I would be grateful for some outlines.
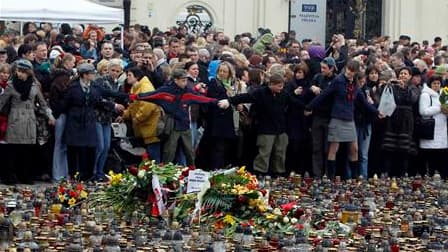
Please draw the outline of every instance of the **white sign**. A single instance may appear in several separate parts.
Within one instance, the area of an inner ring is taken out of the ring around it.
[[[326,30],[326,0],[297,0],[291,2],[290,30],[294,30],[296,33],[296,38],[299,42],[305,39],[311,39],[314,41],[320,42],[321,44],[325,44]]]
[[[187,193],[198,192],[200,192],[204,184],[208,181],[209,177],[209,172],[206,172],[199,169],[195,169],[197,170],[192,170],[189,172],[187,188]]]

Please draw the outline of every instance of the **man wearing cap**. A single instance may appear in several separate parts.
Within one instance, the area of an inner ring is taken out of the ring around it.
[[[312,169],[315,177],[322,177],[325,170],[325,163],[328,144],[327,138],[328,134],[328,125],[330,121],[331,108],[333,103],[332,99],[328,99],[313,111],[313,119],[311,127],[312,141],[313,150],[312,151]],[[329,87],[330,83],[335,77],[335,73],[337,69],[335,60],[331,57],[328,57],[320,62],[320,72],[313,78],[309,93],[310,95],[309,99],[319,96],[321,92],[325,90]]]
[[[166,113],[173,117],[174,121],[174,128],[166,140],[163,148],[162,159],[164,163],[173,162],[179,142],[181,143],[186,159],[188,167],[194,165],[194,155],[192,146],[189,113],[189,105],[194,104],[217,103],[216,99],[206,97],[197,93],[198,92],[204,93],[205,91],[201,86],[197,85],[194,90],[187,88],[187,72],[183,69],[175,69],[172,74],[173,82],[154,91],[153,92],[141,93],[137,95],[130,95],[130,100],[141,100],[155,103],[162,107]]]
[[[61,104],[62,110],[67,116],[64,134],[65,143],[67,144],[67,155],[69,174],[72,178],[79,171],[79,178],[84,181],[92,178],[92,176],[95,166],[97,139],[96,123],[97,121],[95,111],[96,108],[100,107],[110,111],[121,111],[125,108],[123,106],[103,99],[101,91],[98,87],[92,84],[95,77],[95,68],[92,64],[83,63],[78,67],[79,79],[75,80],[67,89],[63,103]]]

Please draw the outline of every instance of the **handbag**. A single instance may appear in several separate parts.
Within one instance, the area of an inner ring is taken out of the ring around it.
[[[174,128],[174,118],[166,113],[162,108],[160,108],[160,112],[161,114],[159,120],[157,124],[156,132],[157,136],[161,139],[165,139],[169,137],[169,135],[173,132]]]
[[[434,139],[435,124],[435,120],[432,116],[429,118],[424,118],[420,116],[420,117],[417,118],[416,122],[416,126],[415,131],[416,129],[416,135],[419,139],[432,140]],[[430,103],[432,107],[432,99],[430,96]]]
[[[387,85],[384,89],[381,96],[378,108],[378,111],[383,112],[381,113],[387,116],[391,116],[395,110],[396,108],[395,97],[394,99],[393,89],[391,85]]]

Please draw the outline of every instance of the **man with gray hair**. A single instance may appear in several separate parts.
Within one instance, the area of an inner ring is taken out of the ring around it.
[[[207,84],[209,82],[208,75],[208,69],[210,61],[210,53],[207,49],[203,48],[202,48],[198,50],[198,53],[199,59],[197,63],[199,67],[199,79],[203,82]]]
[[[157,58],[156,67],[156,69],[155,69],[158,75],[163,77],[164,75],[163,69],[166,67],[169,67],[169,64],[167,63],[166,56],[163,50],[159,48],[155,48],[153,51],[154,56]]]

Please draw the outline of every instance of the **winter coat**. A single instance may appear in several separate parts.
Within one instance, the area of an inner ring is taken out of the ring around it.
[[[267,34],[262,35],[259,39],[253,46],[253,50],[254,50],[256,54],[263,55],[265,51],[273,41],[274,40],[274,36],[270,33],[265,33]]]
[[[235,122],[236,124],[234,116],[238,116],[233,106],[230,106],[226,109],[221,109],[214,105],[209,105],[207,114],[206,115],[206,126],[204,134],[214,137],[232,138],[236,137]],[[207,96],[218,100],[225,99],[229,99],[229,93],[220,81],[214,78],[208,85]],[[237,91],[235,90],[229,91],[234,93]],[[233,83],[232,84],[232,88],[234,88]],[[237,119],[239,120],[239,116]]]
[[[234,105],[245,103],[251,103],[256,106],[257,112],[254,119],[257,121],[257,134],[278,135],[286,132],[286,122],[287,110],[290,105],[298,109],[303,109],[306,105],[296,96],[290,94],[284,90],[278,94],[274,94],[269,87],[263,86],[251,92],[234,96],[229,98],[229,102]]]
[[[96,147],[97,143],[96,118],[95,109],[101,107],[113,111],[115,107],[114,103],[103,99],[101,95],[101,91],[93,85],[90,85],[90,90],[87,94],[83,89],[79,80],[75,80],[68,88],[65,95],[62,105],[62,111],[67,116],[64,134],[65,143],[70,146],[87,147]]]
[[[123,118],[127,120],[132,119],[132,124],[133,130],[135,137],[139,138],[143,138],[144,144],[149,144],[159,142],[160,140],[157,136],[157,124],[160,118],[161,112],[160,108],[156,104],[142,101],[136,101],[132,103],[131,102],[128,108],[124,111]],[[143,77],[139,82],[139,83],[132,87],[130,93],[132,94],[136,94],[153,91],[156,89],[154,87],[147,77]]]
[[[340,74],[332,81],[328,88],[323,91],[320,95],[313,99],[311,103],[307,106],[307,110],[312,110],[320,106],[328,97],[334,97],[334,102],[332,107],[331,118],[334,118],[346,121],[354,121],[354,101],[359,100],[370,113],[379,114],[376,108],[367,102],[361,91],[359,89],[356,84],[353,84],[353,96],[354,96],[352,100],[347,99],[348,93],[348,85],[349,81],[344,74]]]
[[[7,125],[7,123],[8,115],[6,114],[0,113],[0,141],[5,141],[5,137],[8,123]],[[5,82],[0,82],[0,94],[2,94],[4,92],[7,85],[7,84],[6,80]]]
[[[308,118],[304,116],[304,108],[298,108],[293,106],[289,106],[287,112],[287,127],[286,131],[290,139],[303,140],[307,138],[309,133],[310,122],[309,122]],[[296,96],[299,99],[305,104],[307,103],[306,97],[308,92],[312,92],[309,89],[310,85],[307,79],[300,80],[294,80],[288,83],[285,87],[286,91],[292,96]],[[294,90],[301,86],[303,90],[302,94],[298,95],[294,95]]]
[[[22,102],[20,93],[14,88],[12,81],[10,81],[7,86],[3,95],[0,96],[0,111],[5,106],[10,106],[8,117],[8,124],[6,134],[6,141],[10,144],[36,144],[37,138],[37,127],[36,110],[38,109],[46,115],[47,119],[51,119],[54,120],[51,110],[47,105],[42,93],[41,93],[39,84],[36,82],[33,83],[30,91],[29,99]],[[35,107],[38,102],[39,108]]]
[[[419,105],[419,111],[421,116],[426,119],[431,117],[435,119],[434,138],[433,140],[429,140],[423,139],[420,140],[420,148],[425,149],[444,149],[448,148],[448,141],[447,120],[447,116],[441,112],[441,104],[439,100],[439,93],[430,88],[425,84],[420,96]]]
[[[58,118],[62,112],[61,109],[62,109],[62,105],[61,104],[63,101],[66,89],[68,88],[71,75],[71,73],[65,69],[61,68],[57,68],[53,70],[52,75],[52,81],[50,91],[49,103],[55,117]]]
[[[387,118],[386,125],[382,147],[385,151],[392,152],[398,152],[407,153],[413,155],[417,154],[416,144],[413,138],[414,128],[414,113],[412,107],[418,101],[420,94],[419,89],[413,85],[409,85],[404,88],[399,87],[398,85],[394,85],[393,88],[395,102],[397,106],[390,118]]]

